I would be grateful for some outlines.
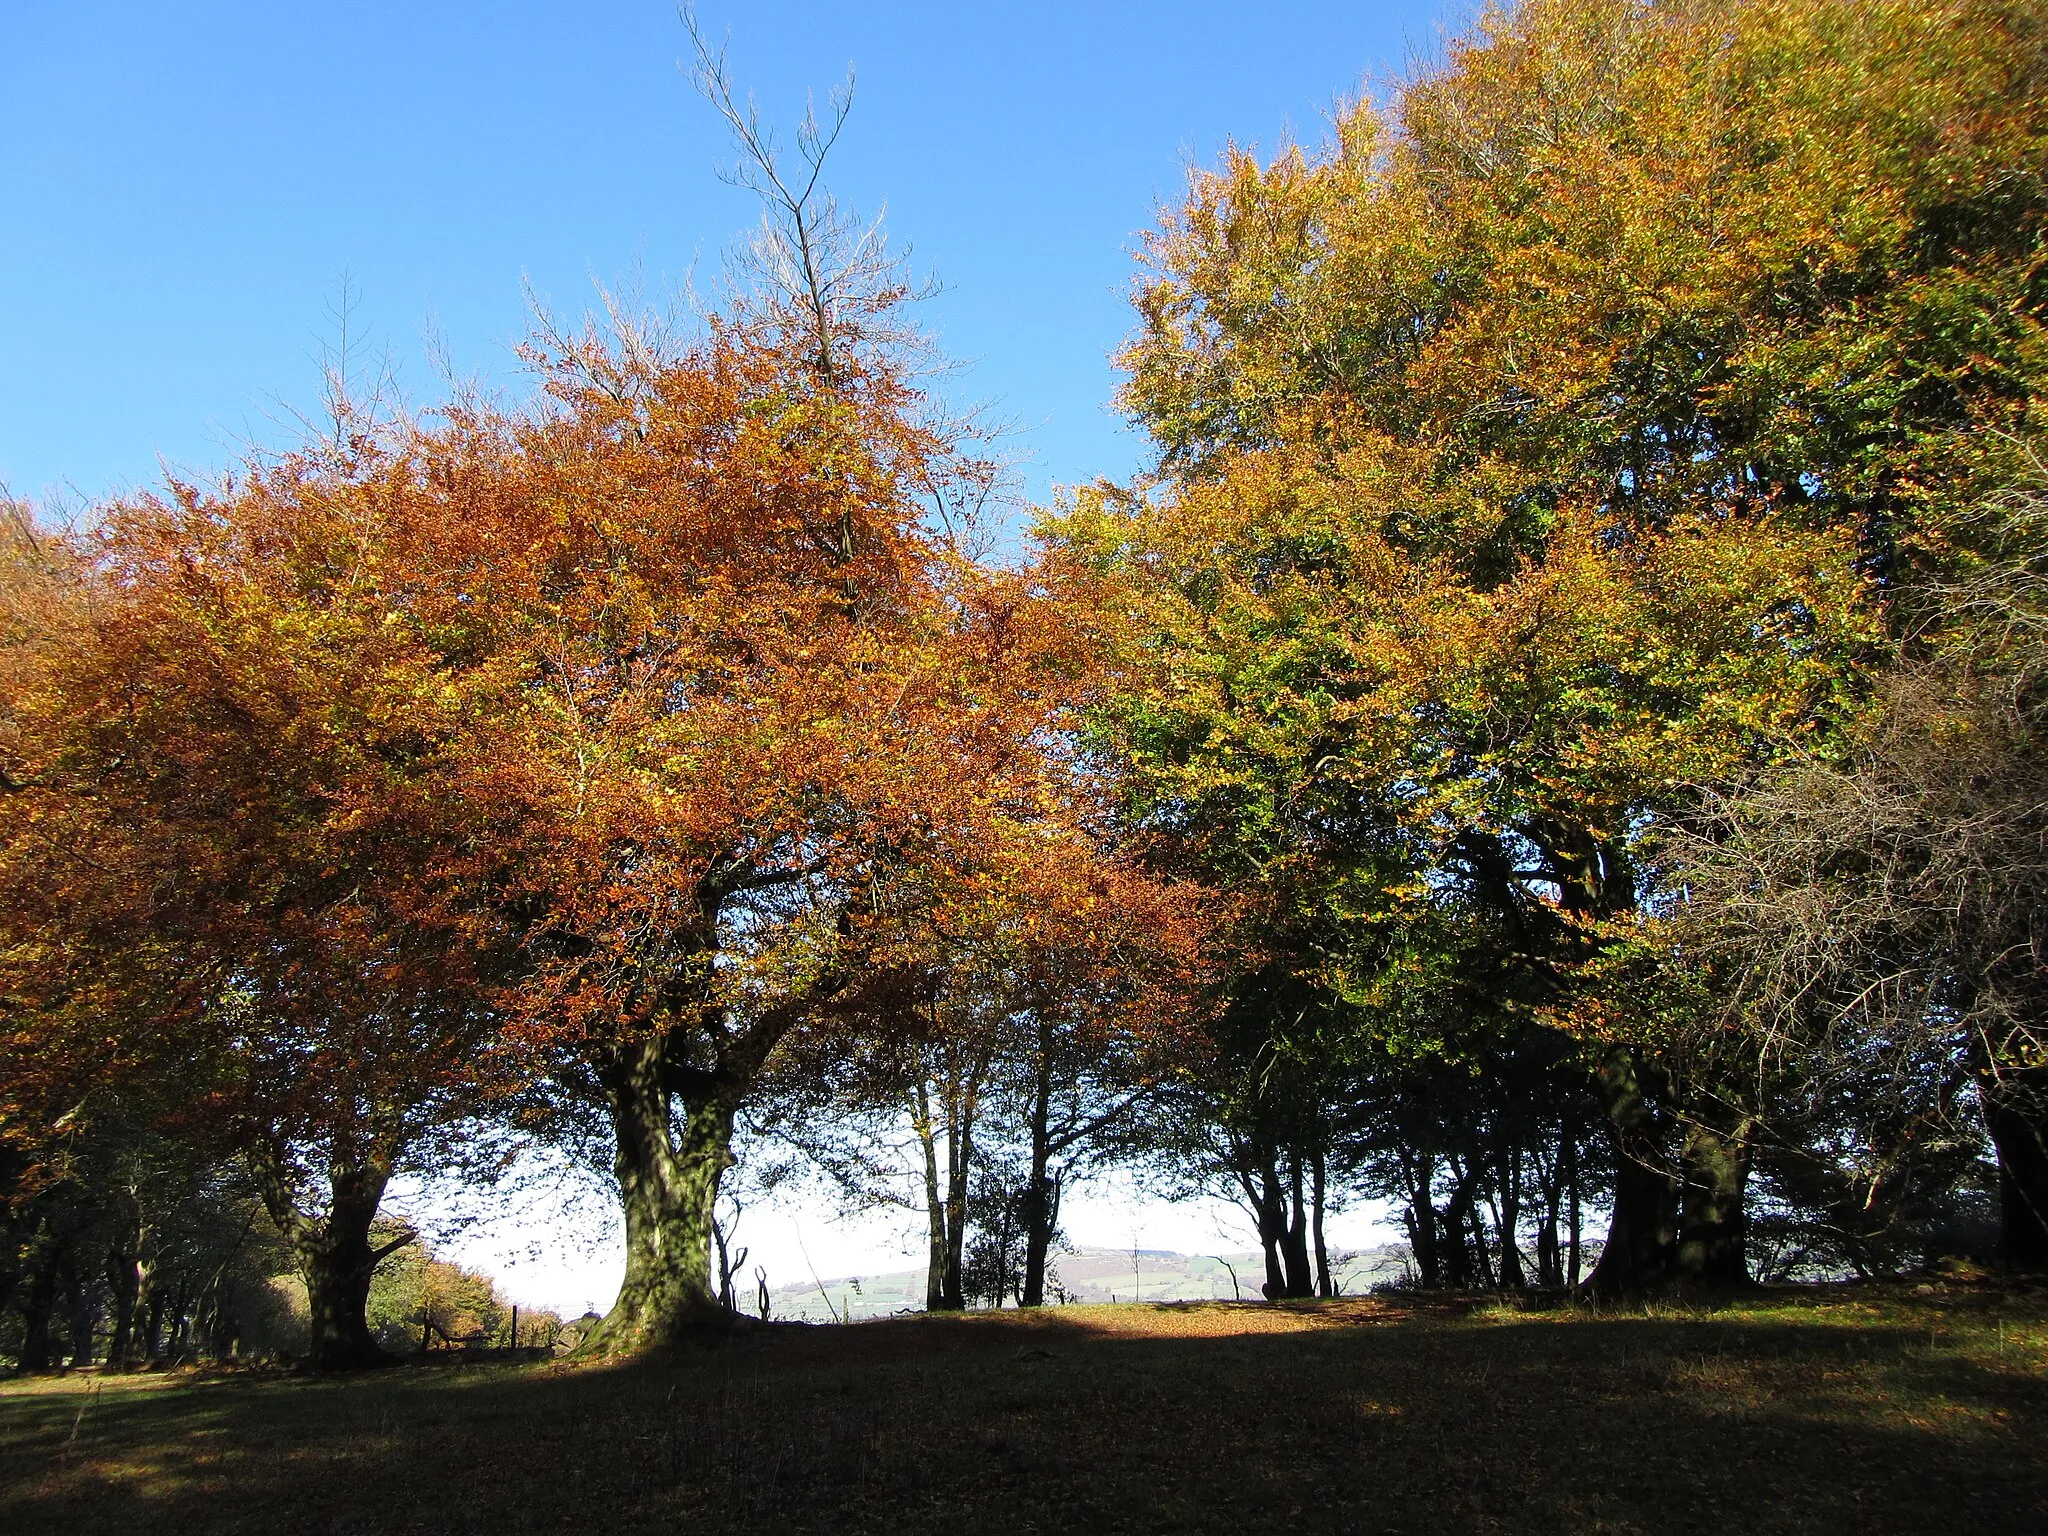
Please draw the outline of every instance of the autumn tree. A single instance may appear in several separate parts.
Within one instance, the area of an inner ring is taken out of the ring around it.
[[[1010,1178],[983,1181],[1010,1193],[982,1205],[1015,1227],[1014,1294],[1022,1307],[1042,1305],[1063,1192],[1097,1165],[1127,1155],[1139,1139],[1144,1110],[1159,1094],[1196,1071],[1212,1046],[1212,969],[1203,950],[1218,916],[1212,893],[1196,884],[1161,880],[1129,849],[1110,840],[1108,809],[1091,784],[1077,803],[1087,813],[1049,837],[1050,827],[982,875],[986,894],[977,905],[976,982],[989,1025],[981,1142],[1013,1170]],[[989,1251],[1008,1253],[1008,1240]]]
[[[1099,683],[1083,649],[1059,690],[1040,689],[1031,752],[1036,783],[978,835],[969,856],[921,871],[906,984],[881,1015],[795,1031],[768,1075],[757,1124],[774,1139],[796,1150],[855,1204],[921,1207],[928,1234],[927,1307],[942,1311],[967,1305],[966,1256],[1001,1164],[1015,1188],[1004,1209],[1018,1248],[1013,1290],[1023,1306],[1042,1304],[1063,1187],[1095,1164],[1120,1154],[1141,1105],[1198,1061],[1209,1044],[1206,941],[1214,920],[1212,893],[1194,884],[1160,879],[1117,834],[1112,806],[1087,762],[1074,751],[1073,726]]]
[[[973,493],[984,471],[927,422],[893,355],[854,319],[837,320],[828,370],[810,320],[773,297],[673,346],[644,333],[545,338],[534,350],[545,403],[515,414],[460,410],[414,441],[404,483],[387,506],[393,556],[374,579],[394,643],[422,647],[460,728],[432,748],[435,803],[462,851],[441,865],[483,932],[505,923],[519,934],[519,974],[491,994],[508,1038],[545,1055],[565,1093],[598,1109],[610,1127],[629,1245],[625,1285],[595,1349],[639,1349],[724,1316],[709,1274],[713,1204],[737,1115],[793,1033],[862,1028],[908,1012],[944,918],[1003,870],[1048,865],[1061,848],[1058,726],[1086,659],[1055,605],[1026,578],[979,569],[960,557],[931,508]]]
[[[586,1347],[606,1353],[657,1346],[727,1317],[710,1274],[714,1204],[738,1117],[786,1041],[901,1017],[911,1009],[943,911],[990,868],[991,851],[1031,846],[1058,791],[1051,737],[1084,661],[1071,628],[1029,580],[976,567],[959,552],[962,521],[985,497],[992,469],[918,389],[898,284],[874,234],[833,205],[819,176],[845,110],[803,124],[786,159],[700,40],[701,85],[731,124],[767,218],[750,252],[752,286],[699,332],[677,338],[638,325],[541,335],[530,353],[542,396],[530,410],[457,409],[419,448],[406,493],[407,556],[390,574],[393,629],[431,648],[464,727],[435,765],[437,797],[465,827],[467,901],[517,928],[525,974],[497,994],[512,1036],[549,1055],[555,1082],[608,1123],[626,1230],[627,1270],[616,1305]]]
[[[1687,897],[1664,931],[1725,979],[1702,1030],[1739,1031],[1777,1071],[1796,1074],[1809,1101],[1856,1104],[1846,1202],[1891,1213],[1923,1167],[1953,1159],[1976,1111],[1999,1165],[2000,1251],[2012,1263],[2048,1266],[2048,1041],[2042,1037],[2039,990],[2045,949],[2042,784],[2043,570],[2048,511],[2039,458],[2018,440],[2007,445],[2016,484],[1987,501],[1974,558],[1954,576],[1907,594],[1919,617],[1912,657],[1879,689],[1873,714],[1842,754],[1806,756],[1710,802],[1705,817],[1670,850]]]
[[[1163,480],[1145,495],[1084,495],[1048,531],[1123,586],[1135,623],[1128,702],[1104,717],[1104,740],[1128,763],[1135,815],[1190,835],[1193,854],[1279,914],[1245,949],[1321,931],[1308,967],[1319,1002],[1343,1019],[1446,902],[1476,906],[1516,935],[1499,1002],[1538,1011],[1587,1043],[1614,1153],[1614,1225],[1597,1281],[1616,1290],[1679,1274],[1739,1278],[1746,1143],[1758,1107],[1686,1080],[1649,1019],[1572,981],[1642,910],[1649,835],[1694,813],[1701,792],[1815,742],[1841,738],[1897,635],[1889,598],[1950,558],[1983,469],[1985,430],[2025,415],[2041,348],[2034,251],[2043,202],[2038,145],[2039,28],[2028,4],[1540,0],[1490,15],[1388,108],[1351,107],[1323,150],[1228,154],[1150,240],[1124,400],[1158,442]]]
[[[1163,1091],[1195,1074],[1212,1049],[1216,974],[1208,949],[1223,914],[1213,892],[1195,883],[1162,881],[1126,851],[1125,860],[1105,868],[1039,866],[1034,880],[1018,882],[1032,908],[1011,930],[1016,966],[1009,1047],[998,1063],[1007,1131],[1017,1148],[1020,1176],[1017,1208],[1023,1251],[1016,1295],[1021,1307],[1043,1305],[1064,1192],[1102,1164],[1128,1160],[1142,1145],[1145,1112]]]
[[[394,498],[412,471],[402,435],[364,433],[257,465],[216,489],[180,486],[112,508],[73,544],[81,592],[71,620],[34,673],[15,682],[4,845],[10,1053],[55,1106],[55,1085],[69,1081],[79,1116],[116,1091],[194,1144],[245,1159],[309,1287],[314,1363],[335,1367],[376,1361],[362,1306],[378,1258],[369,1233],[389,1178],[406,1167],[443,1167],[471,1142],[467,1122],[502,1086],[490,994],[495,939],[475,913],[441,903],[446,842],[427,770],[459,704],[433,677],[434,656],[398,623],[387,568]]]

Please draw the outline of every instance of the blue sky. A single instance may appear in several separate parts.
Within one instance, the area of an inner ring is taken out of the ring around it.
[[[688,45],[666,0],[356,0],[352,3],[0,0],[0,483],[18,495],[88,501],[160,479],[160,463],[206,475],[229,464],[243,441],[288,441],[285,405],[308,402],[344,273],[357,294],[356,325],[391,354],[416,400],[437,389],[422,338],[435,327],[457,368],[516,389],[526,282],[562,312],[586,308],[596,281],[658,293],[696,274],[702,288],[754,209],[715,175],[731,158],[719,124],[676,66]],[[805,98],[858,69],[855,117],[833,167],[841,198],[871,212],[886,204],[891,234],[947,286],[924,317],[949,352],[973,365],[953,389],[1013,421],[1028,491],[1135,468],[1144,451],[1107,408],[1137,232],[1229,138],[1270,148],[1288,131],[1313,140],[1335,98],[1395,78],[1470,11],[1462,3],[972,5],[704,1],[700,15],[773,121],[793,124]]]

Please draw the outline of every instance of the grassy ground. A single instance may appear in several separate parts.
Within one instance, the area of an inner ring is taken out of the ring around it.
[[[1726,1307],[1606,1313],[1400,1306],[1382,1302],[1101,1307],[754,1331],[672,1361],[633,1367],[421,1366],[338,1382],[258,1375],[58,1379],[0,1385],[0,1532],[493,1532],[637,1530],[946,1532],[1203,1531],[1931,1533],[2048,1532],[2048,1295],[1958,1284],[1932,1291],[1770,1291]]]

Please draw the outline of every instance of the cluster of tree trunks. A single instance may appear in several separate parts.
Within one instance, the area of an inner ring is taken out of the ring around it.
[[[224,1280],[255,1215],[245,1220],[240,1237],[196,1271],[188,1264],[164,1267],[155,1260],[156,1238],[133,1199],[98,1208],[76,1190],[61,1185],[28,1198],[6,1213],[6,1263],[0,1269],[0,1309],[17,1306],[23,1323],[18,1369],[31,1373],[101,1364],[120,1371],[162,1362],[234,1354],[242,1330]]]

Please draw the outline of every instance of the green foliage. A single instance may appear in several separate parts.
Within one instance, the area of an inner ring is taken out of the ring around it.
[[[1492,1072],[1522,1020],[1543,1019],[1599,1047],[1662,1052],[1700,1006],[1706,979],[1670,974],[1633,939],[1659,884],[1659,836],[1694,817],[1702,795],[1791,758],[1842,750],[1935,583],[1978,557],[1977,500],[2000,473],[2000,432],[2031,420],[2048,347],[2041,238],[2048,215],[2048,11],[2035,0],[1696,0],[1535,0],[1495,12],[1390,104],[1348,109],[1323,148],[1225,156],[1150,238],[1124,402],[1159,445],[1161,477],[1149,488],[1086,490],[1041,526],[1103,610],[1121,685],[1096,715],[1093,742],[1156,848],[1242,897],[1220,1110],[1270,1128],[1276,1113],[1324,1120],[1335,1084],[1429,1058]],[[1680,1096],[1709,1090],[1717,1061],[1692,1085],[1664,1054],[1648,1091]]]

